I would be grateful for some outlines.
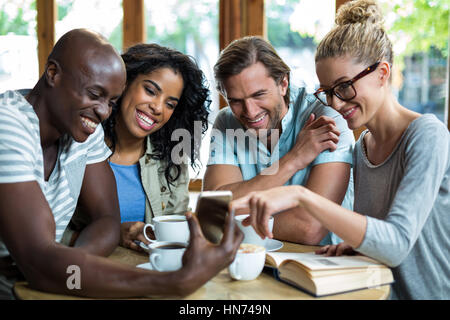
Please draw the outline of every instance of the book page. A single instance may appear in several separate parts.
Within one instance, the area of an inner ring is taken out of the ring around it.
[[[266,254],[266,264],[272,266],[273,263],[275,263],[275,267],[277,267],[286,259],[292,259],[292,255],[294,255],[297,253],[281,252],[267,252]],[[267,257],[270,257],[269,260]]]
[[[286,253],[278,258],[282,261],[287,259],[296,261],[297,262],[311,270],[329,270],[355,268],[362,268],[379,266],[383,266],[382,264],[374,260],[364,256],[339,256],[327,257],[323,255],[318,255],[313,252],[309,252],[307,253]],[[282,254],[277,252],[276,254]]]

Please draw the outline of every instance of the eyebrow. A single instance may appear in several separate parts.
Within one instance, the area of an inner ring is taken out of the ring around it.
[[[87,90],[93,89],[94,90],[98,90],[100,92],[100,96],[102,97],[106,97],[107,93],[107,90],[101,86],[97,84],[94,85],[89,87],[87,87]],[[117,100],[119,99],[121,95],[116,95],[118,96],[111,97],[110,101],[111,100]]]
[[[247,98],[255,97],[255,96],[266,93],[269,90],[265,89],[260,89],[262,90],[259,90],[251,94],[247,97],[241,98],[236,98],[227,96],[228,101],[229,100],[236,101],[241,101]]]
[[[149,79],[145,79],[144,82],[150,82],[156,89],[158,91],[161,93],[163,92],[162,88],[155,82],[153,80]],[[180,99],[172,96],[169,96],[168,99],[177,101],[178,102],[179,100]]]
[[[331,85],[332,86],[326,86],[322,84],[319,84],[320,89],[321,88],[330,87],[330,88],[337,84],[341,82],[344,82],[344,79],[348,77],[347,76],[343,76],[339,78],[334,81]]]
[[[259,90],[255,92],[250,95],[252,97],[262,94],[266,93],[267,91],[266,89],[262,89],[260,90]]]

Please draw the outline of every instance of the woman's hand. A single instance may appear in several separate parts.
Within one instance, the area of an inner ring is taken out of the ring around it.
[[[252,192],[243,197],[230,202],[230,212],[233,210],[244,210],[249,212],[250,216],[241,223],[246,226],[251,225],[262,239],[266,237],[273,238],[273,234],[269,231],[268,222],[269,218],[274,214],[290,209],[299,205],[299,192],[304,187],[298,186],[281,186],[264,191]]]
[[[326,245],[315,251],[316,254],[325,254],[325,256],[332,256],[351,255],[355,255],[360,254],[354,250],[351,246],[344,242],[342,242],[336,245]]]
[[[149,241],[145,237],[143,233],[143,229],[146,223],[137,221],[139,222],[125,222],[121,223],[120,241],[120,245],[126,248],[129,248],[138,251],[143,252],[143,249],[134,242],[135,240],[140,241],[148,245]],[[153,234],[150,238],[155,238]]]

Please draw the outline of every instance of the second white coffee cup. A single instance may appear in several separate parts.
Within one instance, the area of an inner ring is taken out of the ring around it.
[[[180,269],[182,266],[182,257],[186,249],[187,244],[182,242],[164,241],[150,243],[149,248],[149,260],[151,265],[154,270],[161,271],[174,271]]]
[[[188,223],[184,215],[167,215],[165,216],[160,216],[153,218],[152,223],[146,224],[144,227],[143,232],[146,239],[151,243],[157,241],[166,241],[185,242],[189,242],[189,237],[190,235]],[[147,228],[151,228],[157,240],[151,239],[148,237],[146,232]]]
[[[264,247],[258,245],[243,243],[240,246],[238,251],[234,260],[230,265],[228,269],[230,275],[233,279],[238,280],[253,280],[257,278],[262,271],[264,266],[265,262],[266,251]]]
[[[243,226],[242,221],[246,219],[249,215],[247,214],[245,215],[238,215],[234,218],[238,226],[242,231],[244,234],[244,238],[243,243],[248,243],[257,245],[265,247],[268,238],[262,239],[256,232],[252,226]],[[270,217],[268,222],[269,226],[269,230],[272,232],[273,228],[273,224],[274,220],[273,217]]]

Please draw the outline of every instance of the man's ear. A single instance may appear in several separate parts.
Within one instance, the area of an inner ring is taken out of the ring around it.
[[[53,59],[49,59],[46,64],[44,75],[45,75],[46,82],[50,87],[54,87],[56,85],[60,78],[61,69],[59,63]]]
[[[287,92],[287,90],[289,86],[289,78],[288,74],[287,74],[283,76],[282,80],[281,80],[279,85],[280,85],[281,92],[282,96],[285,96]]]

